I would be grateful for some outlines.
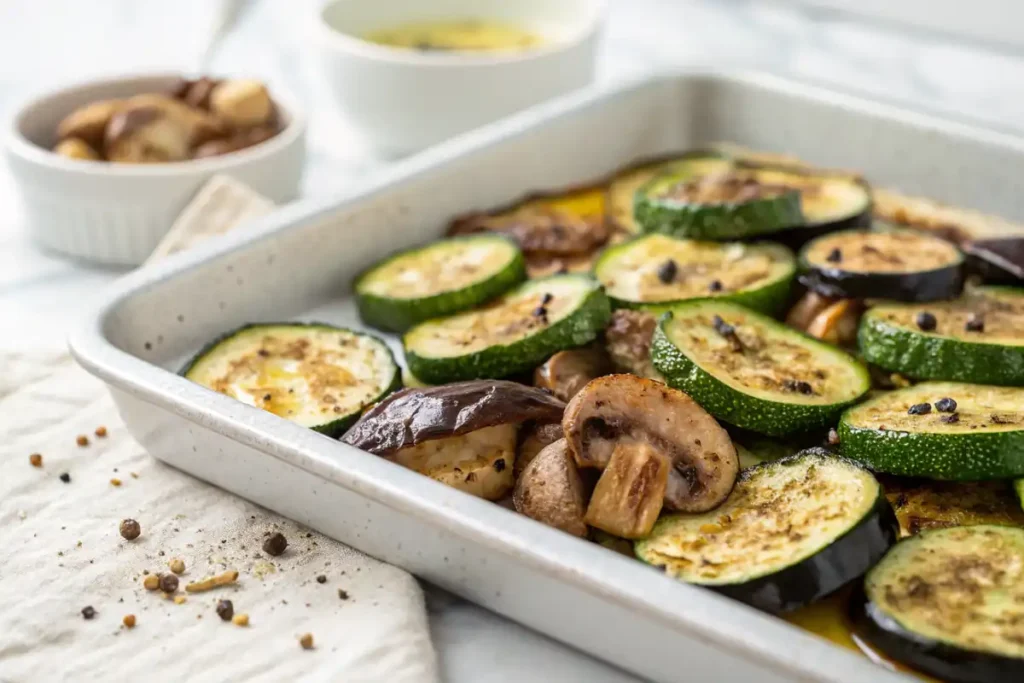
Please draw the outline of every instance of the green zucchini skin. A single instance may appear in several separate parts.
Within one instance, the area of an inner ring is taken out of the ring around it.
[[[625,308],[648,311],[656,314],[664,312],[681,303],[698,298],[712,298],[736,303],[767,315],[778,315],[784,310],[791,297],[792,286],[796,276],[797,266],[794,258],[791,266],[785,274],[758,287],[714,294],[710,292],[703,296],[653,302],[645,302],[619,298],[611,294],[606,286],[606,293],[614,309]],[[605,249],[595,262],[592,272],[599,281],[606,282],[602,277],[602,271],[613,263],[615,258],[635,245],[634,243],[646,239],[644,235]],[[776,247],[781,253],[786,251],[779,246],[763,241],[759,246],[771,248]]]
[[[727,241],[769,234],[804,224],[804,217],[800,208],[800,193],[795,190],[784,192],[776,197],[762,198],[740,203],[699,204],[655,197],[651,195],[663,182],[663,178],[656,178],[636,192],[634,203],[634,218],[644,232],[657,232],[683,238],[717,241]]]
[[[449,382],[483,378],[499,379],[530,371],[558,351],[588,344],[596,339],[611,317],[611,307],[608,299],[596,281],[588,276],[560,275],[555,278],[575,278],[588,283],[590,290],[574,312],[539,332],[507,345],[494,345],[477,352],[460,356],[439,358],[422,356],[404,343],[405,356],[410,372],[416,377],[427,384],[443,384]],[[525,286],[535,285],[545,280],[531,280]]]
[[[505,242],[516,249],[512,260],[498,272],[487,278],[456,290],[439,293],[431,296],[412,298],[385,297],[362,290],[361,284],[376,271],[397,259],[414,253],[426,247],[421,247],[394,254],[361,273],[354,281],[353,288],[360,317],[367,325],[383,330],[400,333],[423,321],[448,315],[470,309],[502,294],[526,279],[526,268],[523,254],[511,239],[491,234],[449,238],[444,243],[472,241],[485,241]]]
[[[849,603],[849,616],[856,633],[874,647],[895,660],[909,665],[922,672],[946,681],[968,683],[1000,683],[1024,679],[1024,659],[994,652],[968,649],[913,630],[900,621],[901,615],[892,615],[870,598],[866,585],[872,576],[887,570],[891,559],[887,556],[881,560],[855,589]],[[927,544],[949,532],[972,533],[1021,534],[1021,529],[984,525],[929,530],[902,541],[892,550],[893,555],[913,545]],[[943,548],[933,548],[928,557],[937,562],[950,561],[941,555]],[[971,555],[961,557],[969,562],[979,560]],[[940,584],[936,590],[944,590]],[[925,589],[931,585],[924,583]]]
[[[368,337],[381,345],[390,359],[394,369],[390,382],[379,395],[366,403],[368,405],[379,401],[394,392],[402,388],[402,376],[401,367],[394,358],[393,354],[383,340],[373,335],[347,328],[340,327],[327,323],[311,321],[312,322],[279,322],[246,324],[220,335],[205,345],[185,363],[179,371],[180,375],[189,379],[189,373],[198,363],[221,344],[238,335],[255,329],[285,327],[295,328],[328,329]],[[309,428],[332,438],[338,438],[346,432],[350,426],[356,422],[360,416],[362,408],[331,421],[318,425],[310,426]]]
[[[897,519],[879,484],[877,488],[876,498],[868,511],[853,526],[822,549],[798,562],[775,572],[737,583],[699,585],[769,613],[776,614],[786,613],[807,605],[832,593],[865,573],[896,543],[899,535]],[[762,463],[741,472],[740,477],[745,480],[757,477],[761,468],[778,468],[797,463],[806,458],[812,458],[823,462],[834,461],[846,462],[827,449],[811,448],[781,459]],[[644,540],[635,543],[636,556],[646,562]],[[649,539],[658,532],[658,527],[671,522],[672,516],[660,519]],[[858,465],[847,461],[847,465],[863,469]]]
[[[916,380],[941,380],[1001,386],[1024,386],[1024,345],[1015,347],[989,343],[978,343],[923,332],[892,324],[872,315],[870,310],[862,317],[858,331],[858,346],[865,360],[888,370],[898,372]]]
[[[837,430],[843,455],[876,471],[891,474],[954,481],[971,481],[1014,478],[1024,476],[1024,427],[1018,429],[988,432],[977,430],[944,433],[940,431],[910,431],[895,429],[878,429],[858,424],[857,410],[869,409],[876,398],[863,404],[849,409],[841,417]],[[933,392],[936,396],[954,394],[947,386]],[[900,391],[920,391],[931,385],[923,383]],[[963,385],[966,391],[972,385]]]
[[[771,401],[752,396],[731,387],[704,370],[691,360],[670,341],[664,330],[671,312],[661,317],[652,339],[651,356],[654,367],[664,376],[669,385],[686,393],[714,416],[732,425],[768,436],[780,437],[827,428],[833,425],[843,410],[860,399],[825,405],[809,405]],[[867,370],[863,369],[864,391],[868,390],[870,381]],[[812,345],[829,346],[808,338]]]

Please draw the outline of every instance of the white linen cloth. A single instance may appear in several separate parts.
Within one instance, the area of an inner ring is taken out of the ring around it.
[[[114,680],[179,681],[322,681],[415,683],[437,681],[436,661],[428,630],[423,594],[412,576],[151,459],[127,433],[103,384],[79,369],[67,355],[0,354],[0,601],[0,681]],[[187,566],[178,593],[187,599],[181,605],[143,588],[143,571],[167,573],[169,560],[180,557]],[[184,584],[229,569],[239,571],[237,585],[192,594],[184,592]],[[251,625],[244,627],[220,620],[214,609],[219,599],[232,599],[235,613],[248,613]],[[275,558],[260,550],[267,532],[281,531],[290,542],[286,553]],[[122,518],[138,520],[143,534],[132,542],[118,534]],[[297,640],[304,632],[313,634],[315,648],[304,651]],[[32,467],[28,456],[38,452],[43,456],[43,467]],[[124,628],[121,620],[130,613],[137,617],[134,629]],[[89,605],[97,614],[86,621],[80,610]],[[89,446],[77,446],[77,435],[87,435]],[[104,439],[93,433],[101,425],[108,431]]]

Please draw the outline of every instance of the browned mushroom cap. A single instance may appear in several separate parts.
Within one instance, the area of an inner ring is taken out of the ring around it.
[[[531,423],[523,426],[520,435],[519,443],[515,466],[515,473],[517,477],[527,465],[546,447],[559,440],[564,438],[561,421],[553,423]]]
[[[555,354],[534,371],[534,385],[547,390],[561,400],[568,401],[590,381],[608,373],[610,369],[610,360],[601,346],[594,345],[580,348],[564,350]]]
[[[563,438],[545,447],[527,466],[517,480],[513,496],[514,507],[518,512],[543,523],[580,537],[586,537],[587,527],[584,521],[586,506],[584,488],[574,461]]]
[[[562,402],[542,390],[513,382],[497,380],[474,380],[432,387],[404,389],[383,400],[364,414],[341,440],[345,443],[379,455],[388,455],[406,447],[426,441],[460,435],[496,425],[518,423],[533,420],[540,422],[558,422],[565,408]]]
[[[605,331],[606,348],[613,365],[620,371],[660,380],[661,376],[654,367],[650,357],[650,348],[657,321],[654,315],[644,311],[625,309],[619,309],[614,311]]]
[[[671,509],[687,512],[706,511],[719,505],[731,491],[739,469],[737,453],[727,433],[714,419],[686,394],[655,381],[631,375],[609,375],[594,380],[575,396],[566,409],[562,424],[570,450],[579,466],[605,469],[619,445],[647,444],[665,456],[671,465],[665,495],[665,504]]]

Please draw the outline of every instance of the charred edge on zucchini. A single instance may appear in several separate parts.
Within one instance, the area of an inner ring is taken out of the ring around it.
[[[844,455],[878,471],[901,475],[926,477],[939,480],[970,480],[1003,479],[1024,475],[1024,389],[940,382],[927,382],[883,394],[846,411],[841,418],[838,432]],[[916,414],[910,412],[911,406],[951,396],[957,403],[957,421],[949,421],[943,413]]]
[[[609,302],[597,282],[587,276],[563,275],[528,282],[482,308],[422,323],[406,333],[403,339],[406,360],[411,371],[422,380],[435,384],[468,379],[509,376],[531,370],[559,351],[593,342],[606,323],[610,314]]]
[[[401,370],[385,343],[376,337],[321,323],[267,323],[247,325],[227,333],[209,344],[193,357],[180,372],[183,376],[208,388],[330,436],[338,436],[357,419],[363,409],[401,387]]]
[[[671,515],[662,518],[648,537],[634,544],[640,560],[662,568],[670,577],[704,586],[768,612],[779,613],[793,610],[825,596],[866,572],[897,540],[897,523],[876,479],[867,471],[822,449],[811,449],[786,458],[747,469],[740,476],[730,498],[717,510],[699,515]]]
[[[863,366],[843,351],[800,334],[771,319],[739,306],[725,302],[704,300],[681,304],[661,319],[652,341],[651,356],[655,367],[670,385],[687,393],[713,415],[733,425],[770,436],[783,436],[829,427],[843,409],[855,402],[870,389],[870,376]],[[724,335],[718,330],[725,325],[732,329],[732,335]]]
[[[644,232],[659,232],[685,238],[712,240],[726,240],[739,239],[778,232],[804,223],[799,192],[783,185],[764,183],[750,173],[714,175],[693,179],[679,176],[670,172],[651,181],[637,192],[633,215]]]
[[[858,343],[864,358],[874,364],[919,380],[946,380],[1008,386],[1024,386],[1024,289],[984,287],[967,292],[962,298],[948,302],[932,302],[925,305],[884,304],[873,307],[862,317],[858,333]]]
[[[497,235],[475,235],[441,241],[391,256],[361,274],[356,280],[353,287],[360,316],[364,322],[380,329],[401,332],[420,322],[470,309],[503,293],[525,279],[525,266],[522,254],[512,241]]]
[[[796,267],[792,253],[784,247],[768,243],[754,244],[705,242],[675,238],[667,235],[651,234],[606,249],[595,264],[594,274],[604,287],[614,306],[640,308],[658,312],[684,300],[713,296],[737,302],[769,314],[779,313],[787,302]]]
[[[722,502],[732,488],[739,466],[735,449],[727,433],[698,405],[684,394],[655,381],[631,375],[610,375],[591,381],[567,406],[562,423],[568,445],[579,466],[605,469],[616,455],[624,465],[632,459],[648,468],[652,477],[661,473],[654,454],[663,458],[668,467],[664,503],[669,509],[692,512],[711,509]],[[627,535],[604,529],[619,536]]]
[[[932,235],[913,230],[859,230],[833,233],[813,240],[806,245],[800,255],[801,274],[799,281],[810,289],[824,296],[838,298],[882,298],[898,301],[930,301],[954,298],[959,295],[963,286],[963,256],[953,244]]]
[[[866,575],[862,588],[851,601],[851,615],[857,632],[872,645],[890,657],[943,680],[996,683],[1024,678],[1024,638],[1020,635],[1024,617],[1024,530],[1008,527],[981,525],[927,531],[899,543]]]

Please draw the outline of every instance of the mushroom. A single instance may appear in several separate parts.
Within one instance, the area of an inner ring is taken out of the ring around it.
[[[621,371],[661,381],[662,377],[654,367],[650,357],[650,345],[658,322],[653,314],[642,311],[626,309],[618,309],[613,312],[605,331],[606,350],[614,366]]]
[[[641,538],[649,534],[658,518],[665,499],[671,468],[670,460],[658,448],[643,442],[617,444],[592,494],[585,516],[585,523],[615,536],[628,539]]]
[[[560,421],[553,423],[531,423],[522,427],[515,467],[516,476],[546,447],[564,437]]]
[[[122,100],[101,100],[78,108],[65,117],[58,125],[56,130],[58,139],[76,138],[84,142],[95,150],[101,149],[105,131],[109,122],[122,104]]]
[[[806,329],[807,334],[818,339],[835,345],[850,346],[855,343],[861,315],[863,311],[863,305],[859,301],[852,299],[841,299],[831,304],[815,316],[808,325]]]
[[[508,212],[495,214],[476,213],[459,218],[452,225],[448,233],[457,235],[485,231],[504,233],[516,240],[524,252],[540,252],[550,257],[589,254],[605,243],[608,237],[608,230],[603,216],[587,217],[576,215],[570,212],[542,205],[528,204]]]
[[[191,107],[200,109],[209,110],[212,91],[221,81],[213,79],[203,76],[196,80],[187,82],[186,86],[182,91],[179,97],[184,103]]]
[[[83,160],[100,160],[100,156],[97,153],[94,148],[81,139],[72,137],[60,141],[54,148],[54,152],[58,154],[69,158]]]
[[[631,375],[618,374],[601,377],[592,381],[575,396],[566,408],[562,424],[568,446],[579,467],[606,469],[612,460],[637,466],[653,461],[653,452],[663,456],[669,464],[663,502],[669,509],[685,512],[703,512],[718,506],[731,491],[739,469],[737,452],[727,432],[702,408],[687,395],[656,381]]]
[[[389,396],[365,413],[342,438],[342,442],[381,456],[464,491],[491,500],[499,500],[513,487],[518,425],[527,421],[546,423],[558,422],[562,415],[565,404],[543,391],[509,381],[476,380],[433,387],[405,389]]]
[[[271,122],[275,113],[275,108],[265,85],[260,81],[248,79],[233,79],[220,82],[212,90],[209,96],[209,106],[211,111],[232,126],[238,128],[245,128],[264,125]]]
[[[111,120],[107,128],[105,144],[106,156],[110,161],[126,163],[147,163],[180,161],[189,157],[189,129],[179,121],[167,116],[159,109],[152,107],[131,107],[118,112]]]
[[[555,354],[534,371],[534,385],[549,391],[560,400],[568,401],[590,381],[609,372],[610,368],[610,361],[606,353],[599,345],[589,346],[561,351]]]
[[[587,526],[584,521],[586,506],[584,486],[564,439],[560,439],[544,448],[523,470],[516,482],[513,498],[515,508],[518,512],[538,521],[576,536],[585,537],[587,533]]]
[[[210,140],[225,137],[229,131],[224,122],[217,117],[201,109],[195,108],[171,97],[160,94],[143,94],[132,97],[125,101],[124,105],[126,109],[140,108],[154,109],[162,113],[162,115],[175,121],[187,130],[189,145],[196,146]]]

